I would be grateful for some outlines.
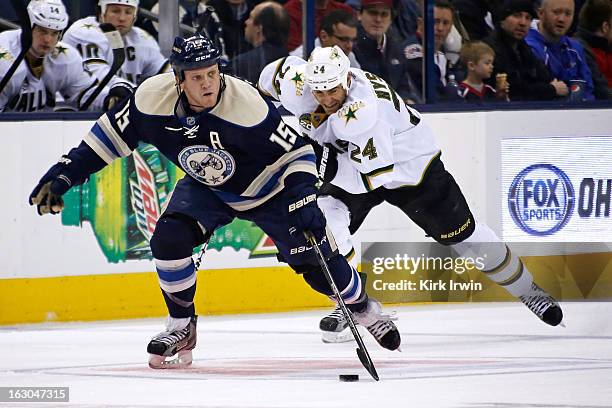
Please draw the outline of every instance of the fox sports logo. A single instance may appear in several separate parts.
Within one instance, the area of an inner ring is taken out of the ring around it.
[[[572,214],[575,204],[575,196],[573,187],[568,176],[555,165],[541,163],[529,166],[520,172],[514,179],[509,189],[508,200],[509,211],[516,225],[529,234],[537,236],[545,236],[554,234],[566,225]]]
[[[233,157],[227,152],[223,150],[215,149],[202,145],[190,146],[184,149],[179,153],[178,158],[185,172],[205,185],[213,187],[219,186],[228,180],[234,173],[236,166]]]

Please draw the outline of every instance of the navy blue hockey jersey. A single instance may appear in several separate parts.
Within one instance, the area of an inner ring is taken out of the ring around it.
[[[196,114],[187,114],[182,110],[172,72],[155,76],[145,81],[128,101],[100,117],[83,141],[107,163],[130,154],[140,142],[152,144],[189,176],[210,188],[224,202],[236,210],[243,211],[259,206],[283,189],[285,180],[291,174],[295,174],[293,178],[313,180],[316,176],[315,157],[312,147],[288,125],[284,123],[278,111],[250,85],[243,81],[227,75],[225,79],[226,86],[217,105],[209,111]]]

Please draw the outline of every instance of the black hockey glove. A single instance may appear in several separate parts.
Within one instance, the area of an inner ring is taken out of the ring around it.
[[[322,147],[321,156],[317,154],[318,168],[318,175],[320,180],[324,182],[331,182],[336,175],[338,170],[337,153],[336,148],[330,144],[326,144]]]
[[[304,231],[309,231],[313,233],[318,240],[325,234],[326,220],[322,212],[319,208],[316,201],[317,195],[317,189],[311,185],[300,185],[299,194],[290,195],[287,206],[288,212],[288,219],[290,227],[290,234],[304,237]]]
[[[103,108],[104,112],[108,112],[114,106],[132,95],[133,91],[131,87],[124,83],[120,83],[110,89],[108,94],[105,98],[103,102]]]
[[[41,179],[30,195],[29,200],[30,205],[36,205],[39,215],[49,214],[47,213],[55,214],[59,213],[64,207],[62,196],[75,184],[68,167],[71,161],[67,156],[62,156],[59,162],[51,167]]]

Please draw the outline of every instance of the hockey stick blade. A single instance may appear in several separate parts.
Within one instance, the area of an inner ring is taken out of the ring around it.
[[[356,350],[357,356],[364,367],[372,377],[377,381],[379,381],[379,377],[365,345],[358,331],[351,315],[332,277],[329,267],[313,234],[309,231],[304,231],[307,240],[315,250],[316,256],[318,261],[340,307],[347,321],[353,335],[358,346]]]
[[[20,39],[21,50],[13,63],[9,68],[4,76],[0,81],[0,93],[2,92],[25,57],[26,54],[29,50],[32,44],[32,34],[30,21],[26,6],[22,0],[10,0],[16,14],[20,23],[21,29],[22,31]]]
[[[126,58],[125,54],[124,43],[121,35],[112,24],[104,23],[100,24],[100,28],[108,39],[112,49],[113,61],[109,70],[102,80],[98,84],[96,88],[84,103],[79,107],[79,111],[84,111],[88,109],[107,84],[122,66]]]

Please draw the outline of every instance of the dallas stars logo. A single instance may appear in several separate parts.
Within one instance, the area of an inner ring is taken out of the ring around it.
[[[303,73],[297,72],[295,74],[290,80],[294,82],[295,83],[296,93],[297,96],[301,96],[303,93],[304,82]]]
[[[13,58],[12,54],[8,51],[2,48],[0,48],[0,60],[6,60],[11,61]]]
[[[63,46],[60,44],[58,44],[55,48],[54,52],[54,56],[57,56],[61,54],[67,55],[68,48]]]
[[[91,29],[95,28],[95,25],[90,23],[85,23],[87,24],[83,24],[82,27],[87,29]]]
[[[365,106],[365,103],[362,101],[356,101],[344,107],[338,111],[338,116],[344,119],[347,125],[351,119],[358,120],[356,113],[359,109]]]
[[[351,120],[349,119],[353,119],[357,120],[357,118],[355,115],[356,110],[353,110],[349,105],[349,107],[343,116],[345,120],[345,124],[346,124]]]
[[[302,73],[300,73],[296,72],[293,78],[291,78],[291,81],[295,82],[296,86],[296,87],[301,84],[303,83],[303,78]]]

